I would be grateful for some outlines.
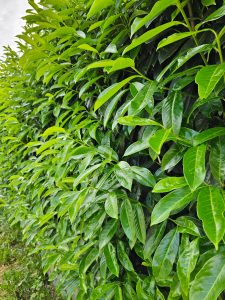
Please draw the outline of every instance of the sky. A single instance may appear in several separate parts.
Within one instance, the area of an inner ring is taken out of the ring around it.
[[[25,10],[29,7],[28,2],[27,0],[0,0],[0,55],[2,55],[3,51],[3,46],[5,46],[10,45],[15,51],[16,49],[16,43],[14,42],[15,38],[16,35],[21,33],[24,22],[21,18],[21,17],[25,15]]]

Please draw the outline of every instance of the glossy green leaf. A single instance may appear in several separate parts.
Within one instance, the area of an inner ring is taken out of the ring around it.
[[[193,141],[193,145],[196,146],[201,144],[207,141],[215,138],[216,137],[221,136],[225,136],[225,127],[214,127],[216,128],[211,128],[204,131],[200,133],[195,136],[194,135]]]
[[[152,268],[153,274],[157,282],[160,282],[167,279],[169,274],[171,273],[177,254],[179,245],[179,234],[176,229],[172,229],[163,238],[155,252],[152,263]]]
[[[133,59],[120,57],[119,58],[115,60],[113,66],[112,64],[112,68],[109,70],[109,74],[110,73],[123,69],[131,67],[129,68],[131,68],[135,67],[135,63]]]
[[[165,220],[169,217],[170,213],[179,209],[183,207],[193,200],[195,194],[191,192],[191,191],[188,187],[184,187],[171,192],[162,198],[154,207],[151,217],[151,225],[154,225],[159,223]]]
[[[159,15],[166,9],[170,6],[175,5],[176,5],[176,1],[174,0],[158,0],[154,5],[148,15],[147,15],[143,18],[136,18],[131,26],[131,37],[136,32],[142,27],[146,24],[153,20]]]
[[[170,147],[170,148],[164,155],[162,159],[162,168],[163,170],[167,170],[174,167],[175,166],[182,160],[184,152],[184,148],[176,144],[175,144]]]
[[[213,175],[221,184],[222,186],[225,179],[225,137],[223,136],[224,137],[220,137],[211,145],[210,158],[209,156],[210,168]]]
[[[82,44],[77,47],[80,49],[81,49],[89,51],[96,53],[98,53],[98,51],[93,47],[87,44]]]
[[[101,249],[105,247],[115,234],[117,230],[118,226],[118,221],[113,219],[114,220],[109,220],[105,226],[104,227],[100,234],[99,239],[99,248]]]
[[[205,6],[215,5],[216,4],[215,0],[201,0],[202,4]]]
[[[157,131],[156,132],[149,140],[149,145],[153,151],[157,154],[160,154],[161,150],[161,149],[163,145],[166,141],[170,133],[170,130],[162,129],[161,129]]]
[[[136,235],[138,240],[143,244],[145,244],[146,238],[146,233],[145,218],[142,206],[140,204],[137,204],[133,205],[134,216],[134,220],[136,229]]]
[[[127,78],[120,82],[115,83],[106,89],[102,92],[101,93],[95,103],[94,108],[95,112],[97,110],[106,102],[125,86],[128,83],[133,79],[139,77],[137,76],[131,76]]]
[[[129,107],[128,112],[129,115],[136,115],[142,111],[147,105],[148,108],[148,112],[151,113],[153,109],[154,105],[154,100],[153,96],[157,89],[157,87],[154,81],[151,82],[146,84],[140,89],[132,100]]]
[[[150,259],[152,255],[158,246],[162,238],[166,228],[167,222],[165,221],[160,224],[152,226],[150,229],[150,233],[149,237],[146,242],[144,247],[143,254],[145,259]]]
[[[110,243],[109,243],[105,246],[104,250],[104,254],[106,259],[107,268],[108,267],[111,273],[118,277],[119,275],[119,266],[117,260],[115,247]]]
[[[207,261],[203,266],[201,270],[200,270],[191,284],[190,295],[190,300],[200,299],[205,300],[216,300],[221,293],[225,288],[225,256],[223,252],[219,254],[214,256]]]
[[[178,32],[180,33],[175,33],[166,38],[165,38],[161,41],[160,41],[158,45],[157,50],[178,41],[186,38],[189,37],[193,36],[197,34],[197,32],[181,32],[183,33]]]
[[[153,193],[162,193],[169,192],[175,189],[177,189],[183,187],[187,185],[187,183],[184,177],[169,177],[162,179],[154,186]]]
[[[84,256],[84,257],[81,262],[80,264],[79,271],[80,274],[85,274],[94,261],[98,258],[99,254],[99,250],[97,248],[93,248],[88,254],[89,255]]]
[[[194,190],[203,183],[204,180],[206,175],[205,163],[205,159],[206,147],[203,143],[202,145],[195,147],[191,147],[184,155],[183,162],[183,166],[184,176],[188,184],[192,190]]]
[[[172,21],[165,24],[159,26],[144,33],[144,34],[137,38],[133,39],[131,44],[124,49],[123,54],[123,55],[133,49],[141,45],[142,44],[147,42],[152,39],[158,35],[162,32],[166,30],[171,27],[180,25],[183,23],[176,21]]]
[[[223,237],[225,232],[225,219],[223,214],[225,210],[225,206],[223,197],[220,190],[217,188],[212,186],[208,186],[201,189],[198,195],[197,208],[198,217],[202,220],[204,230],[209,239],[214,245],[217,250],[219,243]]]
[[[122,125],[133,126],[146,126],[151,125],[158,126],[162,126],[161,124],[153,120],[139,117],[137,116],[124,116],[126,117],[121,117],[118,119],[118,123]]]
[[[148,169],[141,167],[135,166],[131,166],[131,171],[132,169],[134,179],[136,180],[141,184],[145,186],[152,187],[156,184],[155,179],[153,175]]]
[[[179,258],[177,264],[177,271],[178,277],[180,281],[182,289],[185,295],[188,296],[189,292],[190,280],[190,276],[196,265],[199,255],[199,240],[198,238],[187,244],[184,250],[179,256]]]
[[[124,243],[121,241],[119,241],[117,245],[117,248],[118,258],[123,267],[127,270],[133,272],[134,270],[132,263],[129,258],[129,257],[126,252],[125,250]]]
[[[110,193],[109,193],[105,202],[105,210],[108,215],[112,218],[118,219],[118,203],[116,193],[112,192]]]
[[[119,283],[112,282],[114,283],[109,283],[103,284],[99,286],[98,285],[95,289],[94,288],[90,297],[90,300],[97,300],[103,297],[104,297],[107,292],[116,288],[118,284]]]
[[[88,13],[87,18],[89,18],[94,17],[92,16],[98,13],[107,7],[114,4],[114,1],[112,0],[105,0],[107,1],[101,0],[94,0],[90,9]]]
[[[149,146],[147,142],[145,141],[139,141],[132,143],[126,150],[124,154],[124,156],[128,156],[141,151],[146,149],[150,147]]]
[[[195,81],[198,85],[198,91],[200,99],[206,98],[210,96],[210,95],[213,91],[218,83],[225,73],[225,63],[217,65],[211,65],[200,68],[202,69],[197,73]]]
[[[134,218],[134,212],[131,205],[130,201],[128,199],[124,199],[122,205],[121,204],[120,218],[121,224],[124,231],[126,235],[130,241],[134,241],[136,237],[135,223]]]
[[[132,171],[130,166],[127,162],[123,161],[120,161],[115,167],[115,174],[119,183],[125,188],[131,191],[133,179],[133,176]]]
[[[177,224],[178,228],[178,231],[181,233],[185,233],[199,237],[201,236],[198,226],[196,225],[191,217],[185,216],[180,216],[182,217],[178,217],[176,220],[172,220]]]
[[[182,94],[178,91],[173,91],[175,92],[171,92],[165,100],[163,104],[162,111],[162,118],[164,127],[168,128],[172,128],[173,133],[177,135],[179,134],[180,129],[182,121],[183,109],[183,99]]]

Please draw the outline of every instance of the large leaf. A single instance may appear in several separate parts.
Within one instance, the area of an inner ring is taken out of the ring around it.
[[[134,179],[138,181],[140,183],[145,186],[152,187],[155,185],[155,179],[153,175],[148,169],[141,167],[135,166],[131,166],[131,171],[132,169]]]
[[[88,13],[87,18],[91,18],[94,15],[98,13],[105,8],[115,3],[114,2],[113,0],[94,0],[90,9]]]
[[[183,107],[183,99],[182,95],[180,91],[172,91],[165,100],[163,104],[162,111],[162,118],[164,127],[168,128],[172,128],[173,133],[177,135],[179,134],[180,129],[182,121]]]
[[[126,117],[121,117],[118,119],[118,123],[123,125],[132,126],[147,126],[149,125],[162,126],[161,124],[153,120],[139,117],[137,116],[124,116]]]
[[[188,296],[189,290],[190,276],[196,265],[199,254],[199,240],[198,238],[192,241],[193,242],[188,243],[183,251],[179,256],[179,258],[177,264],[177,271],[178,277],[180,281],[182,289],[186,296]]]
[[[142,35],[139,37],[135,39],[133,39],[132,43],[124,49],[123,54],[123,55],[129,51],[148,41],[152,39],[158,35],[162,32],[171,27],[180,25],[183,23],[176,21],[172,21],[165,24],[159,26],[146,32]]]
[[[197,34],[197,32],[178,32],[180,33],[175,33],[166,38],[165,38],[161,41],[159,43],[157,49],[158,51],[161,48],[171,44],[178,41],[182,39],[184,39],[188,37],[193,36]]]
[[[177,255],[179,244],[179,234],[176,229],[173,229],[168,232],[164,237],[156,250],[153,258],[152,265],[153,274],[158,283],[159,282],[169,279],[168,278],[168,276],[171,272]]]
[[[222,186],[225,180],[225,137],[223,136],[224,137],[220,137],[211,145],[210,158],[209,157],[210,164],[210,168],[213,175],[221,184]]]
[[[207,261],[203,266],[196,276],[194,280],[191,284],[190,295],[190,300],[194,300],[198,299],[205,300],[216,300],[223,290],[225,290],[225,256],[224,252],[214,256]]]
[[[121,207],[120,216],[120,220],[124,231],[129,240],[133,241],[131,242],[135,241],[136,235],[135,225],[134,218],[134,212],[131,205],[130,201],[127,199],[125,199],[122,204]]]
[[[194,190],[203,183],[204,180],[206,175],[205,162],[205,157],[206,147],[203,143],[203,145],[195,147],[190,148],[185,154],[183,160],[183,166],[184,176],[188,184],[192,190]]]
[[[120,82],[115,83],[106,89],[102,92],[101,93],[95,103],[94,108],[95,112],[97,110],[106,102],[125,86],[128,83],[133,79],[139,77],[137,76],[131,76],[127,78]]]
[[[177,189],[183,187],[187,185],[187,183],[184,177],[169,177],[162,179],[154,186],[153,193],[162,193],[169,192],[175,189]]]
[[[116,250],[114,246],[110,243],[109,243],[105,246],[104,251],[104,253],[106,261],[107,266],[112,274],[113,274],[118,277],[119,275],[119,266],[117,260],[116,254]]]
[[[216,249],[218,249],[218,244],[222,239],[224,235],[225,231],[225,219],[223,214],[225,210],[225,206],[223,197],[220,190],[217,188],[212,186],[208,186],[201,189],[198,196],[197,205],[197,209],[198,217],[202,220],[205,233],[215,246]]]
[[[80,274],[84,274],[86,273],[88,269],[94,261],[98,258],[99,254],[99,253],[98,249],[94,248],[88,253],[88,255],[83,258],[80,264],[79,271]]]
[[[108,215],[113,218],[118,219],[118,206],[116,193],[112,192],[110,193],[109,193],[105,202],[105,210]]]
[[[115,234],[117,230],[118,226],[118,221],[114,219],[110,220],[109,220],[105,226],[100,234],[99,239],[99,248],[101,249],[105,247]]]
[[[155,206],[152,212],[151,219],[151,225],[154,225],[159,223],[165,220],[169,217],[170,213],[185,206],[186,205],[191,201],[192,201],[195,195],[188,187],[184,187],[169,193],[160,200]]]
[[[125,250],[124,243],[121,241],[119,241],[117,245],[117,248],[118,258],[120,262],[125,269],[129,271],[134,271],[134,269],[132,263],[129,258],[129,257],[126,252]]]
[[[217,65],[211,65],[200,68],[202,69],[197,73],[195,81],[198,85],[198,91],[200,99],[206,98],[210,96],[210,95],[213,91],[218,83],[225,73],[225,63]]]
[[[136,32],[142,27],[146,24],[153,20],[166,9],[170,6],[175,5],[176,5],[176,0],[158,0],[154,5],[148,15],[147,15],[143,18],[136,18],[131,26],[131,37]]]
[[[145,244],[146,238],[146,233],[145,218],[142,206],[140,204],[137,204],[133,205],[134,214],[134,218],[136,229],[136,235],[138,240],[143,244]]]
[[[115,167],[115,174],[117,178],[119,183],[125,188],[131,191],[132,186],[133,176],[132,171],[130,165],[126,162],[124,161],[120,161]]]
[[[200,133],[195,136],[194,135],[193,141],[193,145],[196,146],[214,138],[220,136],[225,136],[225,127],[214,127],[216,128],[211,128],[204,131]]]
[[[170,130],[162,129],[161,129],[157,131],[156,132],[149,140],[149,145],[153,151],[157,154],[160,154],[161,150],[161,149],[163,145],[166,141],[170,133]]]

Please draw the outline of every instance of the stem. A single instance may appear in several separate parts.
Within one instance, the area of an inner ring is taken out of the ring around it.
[[[190,32],[193,32],[193,30],[188,18],[180,2],[180,0],[177,0],[177,6],[180,11],[187,26]],[[205,65],[207,65],[207,61],[205,57],[201,52],[200,54]],[[193,36],[194,41],[197,47],[198,45],[199,47],[199,44],[194,34]],[[189,4],[189,5],[191,9],[190,2]],[[191,11],[192,13],[192,8]]]
[[[144,75],[134,67],[131,68],[139,75],[143,78],[147,80],[148,81],[152,82],[153,81]]]

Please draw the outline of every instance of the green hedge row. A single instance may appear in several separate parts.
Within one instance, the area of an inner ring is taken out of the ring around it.
[[[225,43],[225,2],[218,0],[153,0],[41,0],[39,4],[29,0],[31,7],[27,12],[24,31],[19,37],[20,56],[7,47],[0,65],[0,148],[1,200],[2,206],[12,225],[19,224],[25,241],[41,254],[44,273],[51,271],[50,280],[57,279],[59,292],[66,291],[68,300],[77,293],[77,299],[136,299],[140,300],[171,299],[209,300],[223,298],[221,294],[225,288],[225,248],[224,244],[225,222],[224,182],[225,176],[225,128],[224,124],[225,66],[223,55]]]

